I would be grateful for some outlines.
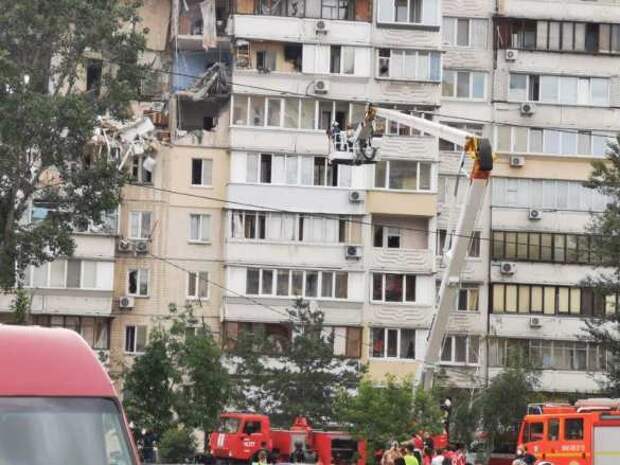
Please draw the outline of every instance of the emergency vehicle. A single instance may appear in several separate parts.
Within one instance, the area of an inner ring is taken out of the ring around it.
[[[139,459],[121,405],[110,379],[94,353],[81,336],[71,330],[0,325],[0,465],[139,465]]]
[[[520,428],[518,448],[525,449],[537,458],[537,464],[554,465],[620,465],[620,399],[608,399],[602,398],[579,400],[574,405],[562,404],[542,404],[529,407],[529,413],[525,417]]]
[[[233,412],[221,414],[218,429],[209,436],[209,445],[212,454],[219,463],[246,463],[257,462],[258,453],[263,449],[279,463],[291,462],[291,455],[295,449],[296,444],[301,444],[309,459],[303,461],[327,465],[366,465],[366,442],[356,440],[348,433],[340,431],[318,431],[313,429],[305,417],[297,417],[289,430],[271,429],[269,417],[261,414]]]

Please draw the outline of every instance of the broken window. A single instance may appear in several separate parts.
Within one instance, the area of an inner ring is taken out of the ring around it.
[[[101,60],[95,60],[91,59],[87,61],[86,72],[86,91],[89,92],[93,91],[95,95],[99,95],[102,77],[102,68],[103,64]]]
[[[302,59],[303,57],[302,52],[303,48],[301,44],[286,44],[284,47],[284,61],[286,69],[283,70],[286,72],[302,72]]]
[[[212,183],[212,167],[213,161],[208,159],[192,159],[192,185],[210,186]]]
[[[148,157],[147,155],[141,155],[132,157],[131,173],[131,177],[133,182],[137,183],[141,183],[148,184],[152,183],[152,167],[149,171],[144,167],[145,161]]]

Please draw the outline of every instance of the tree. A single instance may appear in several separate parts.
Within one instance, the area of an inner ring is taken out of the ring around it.
[[[588,230],[590,234],[592,252],[601,259],[601,263],[609,268],[587,278],[582,284],[592,287],[600,306],[597,310],[597,316],[586,321],[586,338],[596,343],[610,355],[605,366],[605,380],[600,384],[610,397],[620,397],[620,316],[616,299],[608,300],[606,311],[602,308],[606,296],[614,296],[620,293],[620,135],[615,140],[609,141],[605,161],[597,160],[592,163],[593,170],[586,186],[607,197],[607,209],[601,214],[593,214]]]
[[[165,431],[180,425],[185,428],[198,428],[206,434],[213,429],[221,411],[229,400],[230,384],[227,371],[221,362],[220,350],[204,320],[195,318],[192,306],[185,306],[179,311],[175,305],[170,305],[170,314],[157,320],[144,352],[124,374],[124,403],[129,419],[140,429],[144,429],[154,432],[159,439]]]
[[[364,371],[357,361],[334,355],[334,335],[327,335],[324,323],[324,313],[319,309],[312,309],[308,303],[298,299],[292,308],[287,311],[288,319],[283,324],[290,337],[270,337],[261,332],[242,335],[233,354],[234,372],[236,379],[236,401],[241,408],[250,409],[268,414],[275,425],[289,426],[295,417],[301,415],[306,417],[316,426],[325,425],[334,420],[334,403],[339,392],[356,387]]]
[[[30,317],[31,303],[30,295],[21,287],[16,289],[16,290],[14,299],[10,306],[10,311],[12,314],[12,324],[17,325],[27,325]]]
[[[413,432],[428,432],[432,434],[438,434],[443,432],[443,415],[439,407],[439,402],[434,392],[424,391],[421,387],[414,390],[412,381],[408,379],[398,381],[395,377],[388,375],[383,382],[379,384],[367,379],[362,380],[355,392],[347,391],[342,391],[338,397],[336,404],[336,412],[339,422],[350,426],[351,432],[358,438],[362,438],[368,440],[369,458],[373,456],[376,450],[383,449],[393,440],[402,441],[411,439]]]
[[[138,2],[118,0],[21,0],[17,2],[4,2],[0,11],[0,115],[0,221],[0,289],[14,288],[16,276],[22,276],[27,265],[39,265],[60,255],[71,256],[74,249],[72,234],[75,228],[82,230],[92,224],[101,225],[105,211],[116,208],[124,178],[117,168],[117,160],[106,155],[96,156],[88,147],[98,115],[109,113],[121,118],[128,116],[128,103],[137,96],[144,67],[135,64],[145,45],[143,34],[135,29]],[[79,85],[89,64],[101,67],[101,75],[89,92],[83,92]],[[47,208],[47,216],[36,222],[27,221],[29,205],[35,200]]]
[[[152,330],[144,353],[135,359],[133,365],[123,374],[124,384],[124,398],[123,403],[129,419],[135,424],[136,429],[152,431],[158,438],[173,425],[175,398],[173,386],[180,380],[180,375],[169,355],[168,347],[169,341],[169,336],[165,330],[156,327]]]
[[[228,372],[222,363],[221,351],[204,319],[195,319],[191,305],[175,316],[170,333],[174,339],[171,345],[171,356],[177,368],[183,375],[178,386],[175,407],[180,420],[185,426],[199,429],[203,431],[206,439],[208,433],[213,430],[216,425],[220,413],[224,408],[230,397],[230,381]],[[177,311],[173,305],[170,312],[174,315]]]
[[[176,427],[172,427],[163,434],[159,447],[160,459],[167,463],[186,463],[193,458],[196,451],[196,441],[192,435],[192,431],[188,428]]]

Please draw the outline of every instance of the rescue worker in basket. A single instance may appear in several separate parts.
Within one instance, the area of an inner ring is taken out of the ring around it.
[[[330,156],[331,161],[342,162],[344,161],[358,165],[365,162],[370,164],[374,160],[376,153],[376,148],[372,147],[373,128],[374,114],[369,111],[362,122],[355,128],[349,124],[345,130],[341,129],[340,125],[337,121],[333,121],[327,131],[327,133],[330,143],[330,148],[334,156]],[[342,153],[343,156],[341,160],[337,153]]]

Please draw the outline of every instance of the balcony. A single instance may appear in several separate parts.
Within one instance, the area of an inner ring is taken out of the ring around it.
[[[576,339],[579,334],[582,334],[585,326],[584,319],[577,317],[569,317],[547,316],[543,314],[520,314],[492,313],[490,320],[490,334],[500,337],[524,337],[526,334],[528,338],[537,339],[566,339],[571,340]],[[540,326],[531,327],[531,318],[537,318]]]
[[[541,370],[537,370],[537,378],[540,382],[539,390],[545,392],[556,392],[565,393],[569,391],[582,393],[586,392],[590,393],[599,392],[601,388],[600,382],[603,380],[601,376],[596,376],[589,372],[581,371],[542,370]],[[504,368],[489,368],[489,378],[492,379],[504,371]]]
[[[403,191],[392,190],[388,191],[375,190],[368,192],[367,205],[368,212],[372,214],[405,215],[412,215],[428,217],[432,217],[436,215],[437,207],[437,195],[434,193]]]
[[[417,160],[438,161],[438,143],[436,138],[428,136],[408,136],[387,135],[382,138],[380,148],[381,156],[388,158],[409,158]]]
[[[502,16],[522,18],[541,18],[546,19],[550,17],[550,11],[554,11],[553,18],[559,21],[564,20],[572,20],[581,22],[586,18],[591,21],[620,22],[620,11],[610,7],[609,1],[605,3],[599,2],[586,2],[575,0],[507,0],[499,3],[499,7],[498,14]]]
[[[373,269],[380,270],[405,270],[418,273],[428,273],[433,271],[433,259],[432,252],[426,249],[393,249],[373,248],[370,253],[370,265]]]
[[[112,311],[113,291],[88,291],[76,289],[67,290],[53,289],[37,289],[32,291],[31,314],[87,316],[110,316]],[[0,312],[8,312],[14,296],[5,294],[0,296]]]
[[[174,0],[173,14],[178,14],[177,19],[174,23],[172,31],[176,44],[180,50],[203,50],[206,48],[216,47],[218,41],[225,40],[229,13],[228,8],[228,2],[225,0],[217,0],[211,10],[208,6],[204,7],[199,0]]]

